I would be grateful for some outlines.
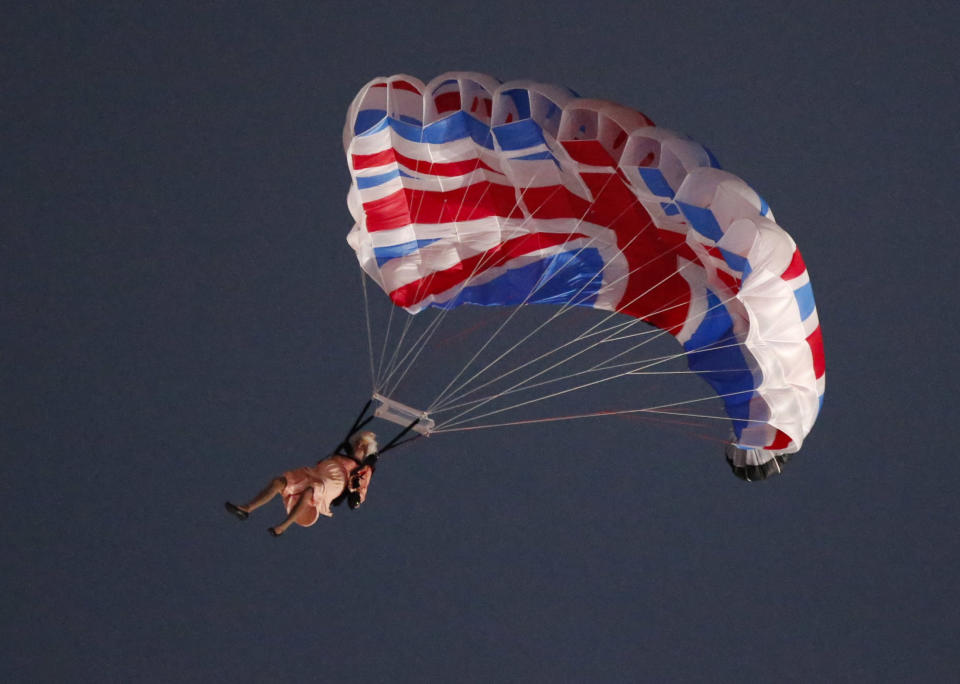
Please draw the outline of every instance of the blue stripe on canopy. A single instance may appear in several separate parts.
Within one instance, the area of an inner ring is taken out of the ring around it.
[[[731,417],[735,434],[739,438],[749,416],[749,401],[753,397],[755,388],[753,377],[742,351],[733,332],[733,321],[717,296],[707,289],[707,311],[703,320],[689,340],[684,345],[690,370],[698,373],[721,397],[727,414]]]
[[[465,287],[450,301],[431,304],[436,308],[450,309],[463,304],[491,306],[502,305],[516,305],[522,303],[549,303],[554,304],[569,303],[591,307],[602,284],[601,272],[605,264],[598,250],[592,247],[579,250],[563,252],[540,260],[522,267],[511,269],[486,283]],[[531,291],[539,285],[539,289],[530,296]]]
[[[797,301],[802,320],[806,320],[811,315],[815,309],[815,304],[811,285],[808,281],[808,283],[794,291],[794,295]]]
[[[545,142],[541,129],[534,120],[527,119],[497,126],[493,130],[501,149],[512,150],[522,149],[544,144]]]
[[[638,172],[648,189],[656,195],[662,197],[668,197],[673,198],[675,193],[659,169],[644,167],[638,167]]]
[[[365,189],[378,186],[400,176],[400,172],[398,168],[381,174],[370,176],[356,176],[357,189]]]
[[[357,115],[354,127],[355,135],[366,136],[379,132],[388,126],[403,138],[414,142],[439,144],[471,137],[476,143],[489,149],[493,149],[493,141],[490,127],[462,110],[422,127],[419,121],[408,116],[402,120],[387,116],[384,110],[361,110]]]
[[[677,204],[680,208],[692,227],[700,233],[711,240],[718,241],[722,238],[723,232],[715,217],[710,209],[704,208],[678,201]]]
[[[554,155],[548,151],[543,151],[515,157],[511,157],[511,161],[521,161],[544,160],[550,160],[559,166],[559,163]]]
[[[382,130],[382,126],[377,125],[383,123],[386,116],[386,110],[371,110],[363,110],[358,113],[355,121],[354,130],[354,135],[367,135],[377,130]]]
[[[381,266],[389,260],[412,253],[425,246],[433,243],[441,238],[434,238],[432,239],[426,239],[416,240],[389,246],[374,248],[374,254],[376,258],[378,266]]]
[[[747,259],[739,254],[734,253],[722,248],[719,248],[728,266],[737,271],[742,272],[746,270],[747,266]]]

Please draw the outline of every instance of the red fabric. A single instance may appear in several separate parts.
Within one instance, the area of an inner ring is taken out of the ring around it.
[[[775,438],[766,448],[770,450],[781,450],[786,448],[792,443],[792,439],[782,431],[778,430],[777,431]]]
[[[460,94],[457,90],[444,93],[434,96],[434,102],[438,113],[442,113],[450,111],[459,110],[461,106]]]
[[[412,84],[408,82],[400,80],[390,82],[391,87],[396,89],[409,91],[414,93],[421,94],[419,90]]]
[[[536,233],[508,240],[480,254],[464,259],[455,266],[409,283],[393,291],[390,295],[393,302],[398,306],[404,307],[413,305],[432,294],[443,292],[469,278],[501,265],[518,256],[587,236],[579,233],[566,234],[546,233]]]
[[[395,163],[419,173],[425,173],[435,176],[442,176],[449,177],[465,175],[479,168],[487,170],[493,170],[479,158],[467,159],[455,162],[448,162],[444,163],[420,160],[405,156],[391,148],[374,154],[363,155],[353,154],[352,159],[355,170],[370,168]]]
[[[819,378],[823,377],[825,370],[825,358],[824,354],[822,332],[819,326],[806,339],[812,353],[815,377]]]
[[[373,232],[398,228],[414,223],[430,224],[472,220],[494,216],[524,219],[523,213],[517,205],[515,191],[512,186],[482,181],[465,187],[443,192],[416,190],[404,188],[382,198],[364,203],[367,231]],[[416,216],[410,216],[409,207],[416,207]]]
[[[790,280],[799,276],[806,270],[806,267],[800,252],[799,249],[796,249],[792,259],[787,268],[781,276],[782,280]]]

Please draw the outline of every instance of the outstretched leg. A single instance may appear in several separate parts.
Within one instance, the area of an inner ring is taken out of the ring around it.
[[[275,536],[279,536],[285,532],[293,523],[301,513],[311,506],[311,497],[312,493],[311,489],[307,489],[301,494],[299,499],[292,509],[287,517],[281,524],[267,529]]]
[[[286,485],[286,480],[283,476],[279,476],[269,481],[271,482],[248,503],[243,505],[237,505],[234,507],[245,513],[249,513],[264,505],[281,493]]]

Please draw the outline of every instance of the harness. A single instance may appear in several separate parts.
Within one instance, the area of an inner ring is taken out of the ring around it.
[[[370,399],[366,403],[344,438],[332,453],[348,458],[357,465],[348,473],[348,485],[341,494],[332,501],[330,505],[339,506],[345,499],[349,499],[350,509],[356,509],[360,505],[359,496],[355,499],[350,495],[354,492],[348,492],[354,475],[363,467],[368,466],[375,472],[377,462],[380,456],[390,450],[418,439],[423,435],[419,433],[414,436],[403,439],[422,419],[417,417],[382,448],[361,460],[355,457],[349,442],[350,438],[375,418],[375,414],[366,415],[374,400]]]

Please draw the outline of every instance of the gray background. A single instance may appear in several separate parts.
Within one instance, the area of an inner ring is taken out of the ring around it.
[[[0,674],[5,681],[943,681],[958,677],[957,464],[953,394],[957,384],[955,175],[958,113],[955,4],[606,2],[492,3],[21,4],[4,12],[0,352],[2,356],[2,628]],[[275,541],[263,529],[280,518],[279,504],[242,526],[225,516],[221,501],[246,497],[274,473],[313,461],[338,440],[369,389],[356,262],[343,239],[351,223],[343,200],[349,180],[339,139],[345,110],[356,90],[374,76],[405,72],[426,80],[453,68],[540,79],[632,106],[710,146],[725,166],[759,189],[803,251],[812,279],[826,346],[828,397],[804,449],[781,478],[750,486],[732,478],[715,444],[671,425],[614,419],[430,438],[383,461],[366,506]]]

